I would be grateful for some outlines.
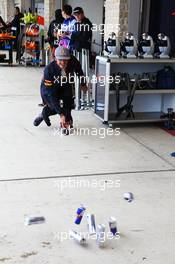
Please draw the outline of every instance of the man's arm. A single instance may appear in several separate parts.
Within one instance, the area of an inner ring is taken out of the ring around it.
[[[20,23],[20,17],[19,16],[15,16],[12,21],[8,23],[8,27],[19,27]]]
[[[74,71],[78,77],[80,81],[81,86],[82,85],[86,85],[86,76],[85,76],[83,71],[82,68],[82,67],[79,61],[73,56],[72,57],[72,66]]]
[[[79,61],[73,56],[72,58],[73,62],[74,71],[78,77],[80,81],[80,85],[82,90],[85,92],[87,92],[88,88],[87,86],[87,82],[86,78],[89,76],[85,76],[84,71],[83,73],[82,67]]]
[[[48,38],[51,38],[52,36],[52,31],[51,33],[52,25],[52,21],[49,26],[47,34]]]
[[[49,66],[46,67],[44,71],[43,83],[46,89],[47,95],[49,99],[47,103],[55,110],[57,114],[61,115],[61,114],[65,115],[65,109],[60,107],[60,103],[56,95],[55,94],[55,89],[59,89],[59,82],[55,83],[54,75],[50,70]]]
[[[92,40],[92,24],[88,19],[83,25],[83,23],[81,24],[77,22],[76,24],[75,22],[75,30],[72,34],[71,41],[74,45],[76,43],[78,49],[84,47],[84,43],[88,43],[89,41],[89,47]]]
[[[48,32],[47,33],[48,39],[47,39],[50,45],[53,45],[54,39],[54,35],[53,30],[54,28],[53,21],[52,21],[49,26]]]
[[[82,33],[84,34],[82,34],[83,40],[88,41],[92,41],[92,23],[88,20],[84,26],[85,26],[84,30],[85,29]]]

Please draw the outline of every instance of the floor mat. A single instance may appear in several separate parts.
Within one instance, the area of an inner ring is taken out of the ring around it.
[[[173,136],[175,136],[175,129],[171,130],[169,130],[163,127],[160,128],[162,129],[168,133],[169,134]]]

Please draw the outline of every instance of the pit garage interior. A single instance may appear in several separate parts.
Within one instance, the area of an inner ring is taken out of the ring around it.
[[[104,85],[100,87],[95,86],[97,99],[94,108],[82,110],[73,110],[74,128],[75,133],[68,136],[59,135],[59,116],[51,117],[52,126],[48,128],[44,122],[38,127],[33,127],[33,120],[41,111],[40,85],[43,74],[44,67],[19,65],[14,61],[13,65],[0,63],[0,203],[1,214],[0,229],[0,263],[9,264],[29,264],[33,263],[42,264],[96,263],[113,264],[174,264],[175,254],[174,248],[175,240],[174,224],[175,220],[174,208],[175,204],[175,137],[174,120],[164,119],[171,122],[171,129],[166,129],[167,122],[134,122],[133,118],[130,122],[106,124],[111,114],[110,110],[116,108],[116,90],[110,90]],[[171,66],[175,69],[174,57],[175,39],[175,5],[174,0],[88,0],[70,0],[66,1],[50,0],[41,1],[19,0],[0,0],[0,14],[6,22],[13,17],[14,6],[19,6],[23,12],[30,8],[34,11],[38,6],[45,19],[45,38],[49,24],[54,17],[54,11],[66,4],[83,7],[86,15],[93,23],[102,24],[121,24],[122,36],[126,32],[132,32],[138,40],[143,32],[147,32],[156,40],[158,33],[163,33],[169,36],[171,41],[171,59],[150,59],[141,63],[147,59],[110,58],[110,62],[102,54],[104,43],[108,38],[110,31],[106,30],[103,35],[98,32],[93,33],[92,48],[100,67],[93,70],[93,74],[98,70],[103,71],[107,74],[127,70],[131,73],[161,69],[166,65]],[[169,105],[175,109],[175,87],[171,89],[154,90],[148,91],[143,89],[136,92],[138,109],[143,109],[148,113],[151,107],[155,111],[162,107],[166,112]],[[103,236],[104,232],[100,232],[105,243],[99,237],[99,228],[103,229],[105,224],[105,239]],[[121,90],[121,97],[126,97],[127,91]],[[80,134],[83,128],[89,133]],[[86,239],[86,243],[82,245],[82,237]],[[82,220],[79,226],[74,222]],[[94,227],[94,217],[96,230],[88,227]],[[74,235],[70,238],[70,229]],[[113,234],[116,227],[118,233]],[[111,230],[111,220],[113,225]]]

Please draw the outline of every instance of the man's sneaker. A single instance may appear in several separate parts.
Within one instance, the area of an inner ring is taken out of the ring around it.
[[[35,126],[39,126],[43,120],[42,116],[40,116],[36,118],[33,123],[34,125]]]
[[[43,103],[39,103],[38,106],[40,107],[44,107],[46,105]]]
[[[48,118],[43,118],[48,127],[52,126],[51,125],[50,119]]]

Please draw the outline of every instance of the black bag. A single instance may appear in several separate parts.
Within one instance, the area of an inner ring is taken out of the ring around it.
[[[165,66],[167,67],[163,67],[165,68],[157,72],[157,76],[156,85],[157,89],[175,89],[175,72],[173,68],[169,66]]]

